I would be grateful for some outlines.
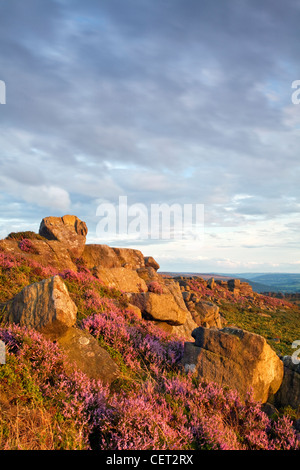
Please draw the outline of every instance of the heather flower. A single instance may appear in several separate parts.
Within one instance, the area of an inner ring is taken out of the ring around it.
[[[19,243],[19,248],[23,251],[29,253],[34,253],[32,254],[38,253],[38,252],[33,243],[30,239],[24,238]]]
[[[164,292],[164,290],[162,286],[156,281],[153,281],[148,284],[148,291],[151,292],[159,294],[163,294]]]
[[[0,267],[6,270],[7,269],[11,269],[19,264],[20,263],[17,263],[15,258],[7,253],[3,252],[0,251]]]

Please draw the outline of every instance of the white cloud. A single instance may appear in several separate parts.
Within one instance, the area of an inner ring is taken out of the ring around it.
[[[25,188],[23,194],[23,199],[27,202],[31,204],[36,204],[39,206],[54,210],[67,211],[70,207],[71,203],[69,195],[67,191],[61,188],[53,186],[48,186],[45,185],[41,186],[33,186]]]

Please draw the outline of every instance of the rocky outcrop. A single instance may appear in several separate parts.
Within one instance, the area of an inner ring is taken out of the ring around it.
[[[81,256],[85,246],[87,230],[86,224],[75,216],[70,215],[66,215],[62,217],[48,217],[43,219],[40,225],[39,234],[28,232],[17,234],[11,234],[4,240],[0,240],[0,246],[4,251],[33,260],[45,267],[51,267],[60,271],[67,269],[77,271],[75,260]]]
[[[222,326],[220,311],[219,307],[214,303],[210,301],[200,300],[197,296],[188,291],[183,291],[182,296],[189,311],[193,320],[197,326],[202,326],[208,328],[212,327],[221,328]]]
[[[66,246],[71,256],[77,258],[81,256],[86,242],[86,237],[88,230],[86,224],[77,217],[73,215],[66,215],[62,217],[50,217],[44,218],[41,222],[39,230],[39,234],[48,240],[54,240],[60,242]]]
[[[240,279],[232,279],[227,281],[227,285],[229,290],[236,296],[241,296],[239,295],[253,297],[253,292],[252,288],[249,283],[245,282],[241,282]]]
[[[275,396],[275,400],[276,406],[281,407],[289,406],[297,410],[300,406],[300,363],[294,363],[291,356],[283,356],[284,371],[284,375],[282,383],[278,391]]]
[[[35,329],[45,334],[51,339],[55,339],[65,332],[68,328],[73,326],[76,322],[77,314],[77,307],[70,297],[65,284],[59,276],[55,276],[48,279],[27,286],[11,300],[5,304],[4,311],[4,319],[6,322],[19,324],[26,327]]]
[[[106,384],[111,384],[116,378],[120,376],[120,370],[107,351],[100,347],[98,341],[90,334],[86,331],[75,328],[68,328],[63,335],[58,338],[57,342],[64,351],[67,357],[69,363],[69,367],[79,369],[88,376],[96,380],[100,380]]]
[[[191,333],[195,339],[195,343],[186,342],[182,362],[186,370],[193,371],[202,380],[208,382],[214,382],[238,391],[241,397],[245,398],[247,393],[252,390],[254,399],[263,403],[277,392],[282,382],[283,376],[283,363],[267,343],[263,337],[237,328],[230,328],[216,329],[199,327]]]

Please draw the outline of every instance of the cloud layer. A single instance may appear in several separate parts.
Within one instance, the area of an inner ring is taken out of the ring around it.
[[[0,79],[6,82],[6,104],[0,106],[1,144],[0,157],[1,217],[0,235],[5,236],[12,226],[38,226],[43,216],[74,213],[89,224],[91,241],[95,236],[97,207],[103,201],[117,203],[119,195],[127,195],[130,203],[204,204],[207,240],[204,246],[193,245],[192,251],[184,248],[186,255],[179,263],[176,243],[163,244],[163,248],[145,241],[144,249],[166,260],[165,267],[186,270],[235,270],[235,266],[258,270],[297,270],[296,260],[300,260],[298,231],[293,228],[299,224],[300,168],[299,159],[300,107],[291,103],[292,82],[300,78],[299,51],[299,31],[300,9],[298,0],[279,1],[231,0],[227,2],[188,0],[105,0],[99,1],[57,0],[11,0],[0,4]]]

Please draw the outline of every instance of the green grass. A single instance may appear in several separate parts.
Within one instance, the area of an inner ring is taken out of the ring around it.
[[[34,232],[30,231],[26,231],[22,232],[12,232],[5,238],[8,240],[15,240],[20,241],[24,239],[37,240],[46,240],[46,238]]]
[[[230,303],[223,302],[220,308],[221,315],[225,318],[228,323],[265,337],[268,343],[278,354],[285,355],[292,355],[294,351],[291,346],[294,341],[300,339],[300,312],[298,308],[292,309],[287,309],[279,308],[273,311],[264,310],[256,308],[249,310],[245,309],[241,306]],[[268,315],[268,317],[261,316],[260,313]],[[280,342],[275,341],[278,337]]]

